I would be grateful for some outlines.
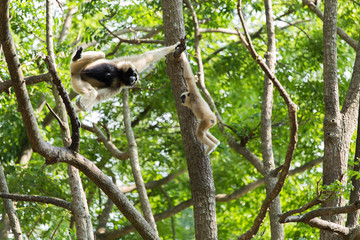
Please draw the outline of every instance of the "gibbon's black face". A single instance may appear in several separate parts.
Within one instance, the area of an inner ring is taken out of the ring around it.
[[[135,85],[138,79],[138,74],[136,70],[132,68],[128,68],[127,70],[119,70],[119,72],[121,71],[123,72],[119,74],[119,79],[121,79],[122,83],[126,86],[131,87]]]

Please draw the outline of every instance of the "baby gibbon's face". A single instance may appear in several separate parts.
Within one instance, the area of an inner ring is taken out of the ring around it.
[[[190,99],[191,93],[189,92],[185,92],[183,93],[182,93],[180,97],[181,101],[184,106],[190,107]]]

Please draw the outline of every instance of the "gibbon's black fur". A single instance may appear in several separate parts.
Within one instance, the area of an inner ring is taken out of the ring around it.
[[[184,78],[186,82],[188,87],[188,91],[181,94],[180,98],[183,105],[190,108],[198,120],[200,121],[198,126],[196,132],[197,137],[207,146],[206,153],[207,155],[214,151],[219,144],[221,142],[215,138],[209,131],[216,123],[216,116],[211,110],[209,106],[206,102],[202,97],[197,87],[195,82],[195,78],[190,65],[186,57],[185,53],[182,53],[180,57],[183,63],[184,67]]]
[[[185,40],[180,41],[182,42],[170,46],[146,52],[140,55],[126,56],[116,59],[111,60],[105,59],[105,55],[103,52],[93,51],[83,52],[81,47],[77,50],[73,57],[70,65],[71,75],[71,81],[73,89],[82,96],[77,99],[75,109],[77,112],[90,110],[94,105],[111,97],[121,92],[121,88],[130,88],[134,86],[139,78],[139,74],[151,64],[155,63],[168,54],[173,53],[179,55],[185,48]]]

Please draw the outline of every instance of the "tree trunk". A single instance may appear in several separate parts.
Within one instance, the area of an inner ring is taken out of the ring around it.
[[[23,238],[19,220],[17,217],[16,213],[15,208],[12,201],[9,199],[3,199],[4,205],[7,215],[8,215],[12,233],[13,233],[15,240],[22,240]],[[0,192],[6,193],[10,193],[9,192],[4,172],[1,163],[0,164]]]
[[[0,239],[7,240],[10,232],[10,223],[9,218],[5,210],[2,214],[2,217],[0,221]]]
[[[346,176],[344,175],[347,168],[347,157],[348,149],[344,137],[344,127],[339,108],[337,69],[337,0],[326,0],[324,8],[323,40],[324,62],[324,100],[325,104],[324,131],[324,152],[323,175],[323,185],[331,185],[334,181],[339,180],[344,184],[346,184]],[[345,204],[345,200],[341,195],[323,203],[322,207],[342,206]],[[323,218],[337,224],[344,225],[344,215],[331,215]],[[341,239],[339,236],[322,230],[320,235],[322,240],[330,240]]]
[[[261,129],[262,151],[265,174],[265,182],[267,194],[271,193],[278,179],[269,175],[271,171],[275,169],[275,166],[272,148],[272,129],[271,122],[273,103],[273,83],[266,74],[264,80],[262,112],[261,116]],[[273,73],[275,71],[276,59],[275,30],[273,18],[272,4],[272,0],[264,0],[266,15],[267,37],[268,40],[267,45],[268,50],[266,56],[266,64]],[[269,213],[271,230],[271,239],[276,240],[280,240],[284,239],[284,230],[282,224],[279,223],[278,215],[282,213],[280,198],[278,195],[270,205]]]
[[[359,110],[358,121],[357,134],[356,143],[356,147],[354,160],[354,164],[353,171],[359,172],[360,170],[360,127],[360,112]],[[351,178],[352,186],[353,184],[353,188],[351,191],[349,204],[355,203],[355,202],[360,200],[360,177],[358,180],[357,175],[355,175]],[[349,213],[347,218],[346,225],[348,227],[354,227],[359,225],[359,220],[360,210],[356,210],[355,212]]]
[[[154,217],[151,208],[148,197],[144,182],[141,173],[140,165],[139,163],[137,147],[133,131],[131,126],[131,122],[129,104],[129,89],[124,89],[122,93],[123,108],[124,122],[125,128],[128,144],[128,150],[130,157],[130,162],[136,186],[139,196],[141,206],[144,217],[149,224],[151,225],[154,230],[154,232],[158,235],[157,229]]]
[[[209,157],[205,155],[205,150],[203,144],[197,139],[196,134],[197,120],[190,110],[181,105],[180,100],[180,94],[186,90],[183,78],[183,72],[182,67],[178,60],[170,56],[167,60],[167,68],[166,70],[170,80],[180,125],[181,132],[186,155],[189,174],[191,191],[192,195],[195,227],[195,236],[197,240],[204,240],[217,239],[216,211],[215,210],[215,190],[212,173],[211,164]],[[162,0],[165,41],[167,45],[175,43],[185,36],[182,5],[182,0]]]

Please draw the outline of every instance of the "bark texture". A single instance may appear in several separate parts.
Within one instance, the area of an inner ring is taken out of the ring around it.
[[[186,155],[194,210],[195,232],[195,236],[197,240],[204,240],[217,239],[216,211],[215,210],[215,188],[213,180],[211,165],[209,157],[205,155],[205,150],[203,145],[196,137],[196,130],[197,122],[195,117],[190,110],[182,106],[180,102],[180,94],[186,90],[183,78],[183,70],[179,60],[169,56],[167,60],[167,68],[166,70],[170,80],[180,125],[181,132]],[[174,44],[185,36],[182,2],[181,0],[162,0],[163,13],[164,31],[166,45]]]
[[[271,122],[273,103],[273,84],[269,77],[265,74],[263,92],[263,100],[261,118],[261,133],[263,162],[265,173],[265,180],[266,190],[268,194],[272,191],[278,179],[270,174],[275,168],[272,146],[272,120]],[[275,28],[273,19],[272,0],[264,0],[266,17],[267,37],[267,44],[266,63],[271,72],[275,72],[276,59]],[[276,240],[280,240],[284,239],[284,232],[283,225],[279,223],[278,215],[282,213],[280,198],[278,195],[270,205],[269,211],[271,231],[271,239]]]
[[[324,100],[325,104],[324,133],[324,152],[323,175],[323,185],[331,185],[334,181],[339,180],[344,184],[346,183],[346,176],[344,176],[347,166],[348,143],[346,142],[343,125],[342,117],[339,110],[337,67],[337,0],[326,0],[325,3],[323,33],[324,69]],[[345,200],[342,196],[335,198],[323,203],[321,207],[342,206],[345,204]],[[334,215],[323,217],[323,219],[342,225],[344,224],[344,215]],[[321,230],[321,240],[330,240],[341,239],[339,236],[323,230]]]
[[[153,228],[157,235],[157,229],[153,214],[151,208],[144,182],[141,174],[140,163],[139,163],[137,147],[133,131],[131,125],[130,111],[129,104],[129,89],[124,89],[122,93],[123,107],[124,122],[128,144],[128,150],[130,158],[130,162],[134,178],[139,196],[140,202],[144,217],[147,221]]]
[[[3,199],[6,212],[9,219],[11,230],[14,235],[15,240],[21,240],[23,239],[23,235],[21,229],[20,223],[18,218],[17,217],[15,208],[12,201],[9,199]],[[6,193],[10,193],[9,192],[4,172],[1,163],[0,164],[0,192]],[[5,216],[5,215],[6,214],[2,215]]]

